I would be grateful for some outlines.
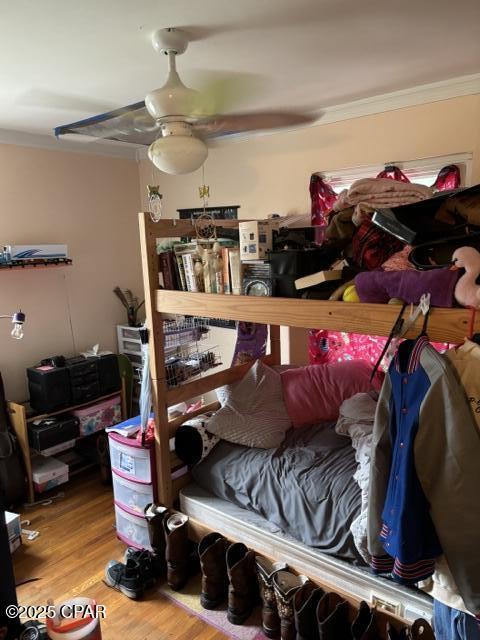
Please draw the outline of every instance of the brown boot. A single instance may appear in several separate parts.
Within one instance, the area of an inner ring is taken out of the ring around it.
[[[328,593],[323,596],[318,605],[317,610],[317,618],[319,634],[319,640],[341,640],[351,638],[351,625],[349,619],[348,603],[335,593]]]
[[[365,601],[361,601],[358,612],[351,626],[351,637],[355,640],[377,640],[379,637],[379,633],[376,621],[376,615],[375,610],[371,609]]]
[[[218,606],[227,598],[228,590],[228,577],[226,561],[226,553],[229,543],[219,532],[212,532],[204,537],[199,543],[198,550],[202,575],[202,587],[200,599],[201,606],[206,609],[214,609]]]
[[[324,591],[308,580],[295,594],[293,600],[293,605],[296,634],[296,640],[318,640],[319,636],[316,614],[318,604],[320,600],[324,595]]]
[[[298,576],[288,571],[279,571],[274,574],[273,581],[278,612],[280,619],[280,634],[281,640],[295,640],[295,627],[294,620],[293,599],[295,594],[309,579],[305,576]]]
[[[227,617],[230,623],[235,624],[242,624],[248,618],[252,611],[255,604],[258,600],[258,588],[255,567],[255,555],[253,551],[248,549],[243,543],[234,543],[228,548],[226,556],[229,581],[228,598],[228,606]]]
[[[420,618],[415,621],[411,627],[410,632],[412,640],[435,640],[435,636],[431,626],[426,620]]]
[[[262,603],[262,626],[264,635],[270,638],[277,638],[280,634],[280,623],[273,585],[273,577],[277,571],[288,569],[286,563],[282,562],[277,562],[273,563],[268,559],[262,556],[256,555],[256,564],[258,581]]]
[[[177,591],[183,588],[188,580],[189,574],[189,558],[190,546],[188,538],[188,517],[180,513],[174,513],[168,517],[164,517],[162,523],[164,531],[166,547],[165,555],[167,566],[167,583],[173,590]]]

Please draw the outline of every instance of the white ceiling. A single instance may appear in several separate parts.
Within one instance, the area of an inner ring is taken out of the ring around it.
[[[256,91],[238,106],[242,109],[322,108],[389,92],[480,72],[480,0],[226,0],[0,0],[0,129],[49,135],[55,126],[68,123],[142,99],[147,92],[163,83],[166,60],[151,48],[150,35],[157,28],[175,26],[190,31],[194,40],[178,62],[180,74],[187,84],[195,85],[196,70],[254,74]]]

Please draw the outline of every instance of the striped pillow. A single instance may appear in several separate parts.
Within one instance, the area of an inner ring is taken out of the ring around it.
[[[291,425],[291,420],[287,412],[283,399],[281,379],[278,373],[258,360],[250,369],[241,381],[223,388],[224,396],[223,405],[209,421],[207,428],[209,432],[227,441],[245,446],[266,449],[274,448],[280,445]]]

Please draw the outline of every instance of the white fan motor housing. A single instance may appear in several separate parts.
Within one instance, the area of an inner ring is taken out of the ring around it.
[[[166,54],[172,52],[178,55],[183,54],[187,49],[189,41],[188,34],[181,30],[174,28],[166,28],[164,29],[160,29],[154,32],[151,39],[154,49],[158,52]]]

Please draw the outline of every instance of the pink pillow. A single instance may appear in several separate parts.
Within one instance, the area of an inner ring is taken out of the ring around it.
[[[281,373],[281,378],[285,405],[294,427],[336,420],[339,415],[339,408],[343,401],[358,393],[380,388],[381,381],[377,378],[370,384],[370,377],[373,366],[362,360],[315,365],[288,370]]]

